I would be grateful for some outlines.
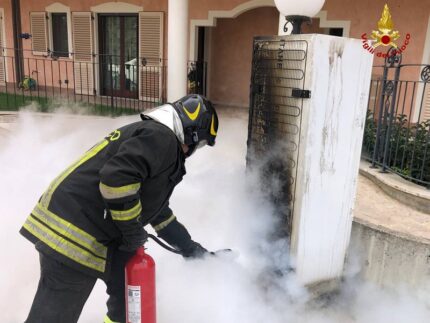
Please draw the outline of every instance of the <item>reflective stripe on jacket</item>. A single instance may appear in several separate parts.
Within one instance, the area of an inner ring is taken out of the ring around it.
[[[53,180],[25,222],[20,232],[36,245],[37,249],[77,269],[101,278],[109,274],[110,259],[113,249],[124,243],[128,239],[132,239],[134,233],[148,223],[160,226],[166,225],[166,221],[173,216],[168,206],[168,201],[173,190],[185,174],[184,155],[175,134],[167,127],[153,120],[144,120],[123,127],[113,132],[103,140],[94,146]]]

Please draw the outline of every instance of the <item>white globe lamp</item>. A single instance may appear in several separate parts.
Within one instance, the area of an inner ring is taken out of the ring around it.
[[[276,6],[279,12],[286,17],[287,21],[291,24],[293,29],[291,34],[299,34],[301,30],[301,24],[304,22],[310,22],[312,17],[316,15],[320,11],[324,4],[326,0],[274,0]]]

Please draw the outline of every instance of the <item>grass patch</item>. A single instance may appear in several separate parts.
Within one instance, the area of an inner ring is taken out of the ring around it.
[[[45,112],[49,107],[49,100],[45,98],[38,98],[34,96],[23,95],[21,91],[14,93],[0,93],[0,111],[17,111],[24,107],[28,106],[34,102],[39,108],[41,112]]]
[[[22,91],[15,93],[0,93],[0,111],[18,111],[22,109],[29,109],[38,112],[47,112],[52,113],[60,110],[75,114],[106,116],[114,117],[116,116],[136,114],[140,111],[134,109],[120,106],[112,108],[110,105],[99,104],[94,104],[86,102],[69,103],[55,100],[48,98],[27,95],[27,93],[23,94]]]

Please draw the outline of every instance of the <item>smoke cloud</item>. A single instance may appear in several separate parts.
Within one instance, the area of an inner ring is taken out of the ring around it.
[[[296,281],[293,273],[287,271],[289,262],[286,241],[272,239],[272,233],[277,224],[271,207],[259,190],[258,175],[245,173],[246,136],[247,128],[246,115],[222,113],[216,147],[201,149],[187,161],[187,175],[171,197],[171,206],[179,220],[188,228],[194,239],[210,250],[229,248],[235,250],[234,254],[200,260],[187,261],[162,249],[151,242],[148,243],[148,252],[155,260],[157,268],[157,301],[158,323],[278,323],[293,322],[326,323],[428,322],[430,315],[430,295],[405,289],[386,290],[357,278],[357,264],[347,267],[346,278],[338,293],[324,299],[312,300],[312,295]],[[0,131],[0,197],[0,214],[2,222],[0,226],[1,263],[0,272],[0,318],[2,322],[23,322],[27,315],[37,286],[39,275],[38,255],[32,244],[19,235],[18,231],[42,192],[56,175],[100,139],[119,126],[139,120],[137,115],[115,119],[61,114],[47,115],[22,112],[10,131]],[[99,281],[96,286],[81,315],[80,322],[87,323],[102,322],[106,309],[105,283]]]

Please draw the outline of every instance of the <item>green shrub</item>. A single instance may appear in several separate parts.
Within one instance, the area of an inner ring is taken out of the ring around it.
[[[379,139],[378,149],[375,160],[379,164],[383,164],[384,151],[385,145],[388,145],[388,156],[386,162],[388,168],[406,178],[425,186],[425,184],[419,181],[430,183],[430,120],[426,120],[415,124],[411,123],[405,114],[397,115],[391,126],[390,136],[387,141],[388,121],[382,120]],[[372,111],[368,110],[367,114],[363,140],[363,152],[369,160],[373,156],[375,147],[377,127],[377,122]]]

